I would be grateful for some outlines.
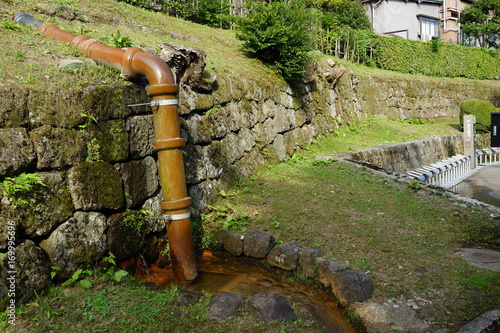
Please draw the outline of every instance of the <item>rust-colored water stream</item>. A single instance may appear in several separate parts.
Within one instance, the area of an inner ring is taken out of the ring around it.
[[[335,306],[332,296],[311,287],[289,281],[282,277],[258,268],[238,264],[215,256],[209,251],[204,251],[202,258],[198,263],[199,276],[195,283],[188,285],[183,285],[182,288],[190,289],[196,291],[205,291],[212,293],[219,291],[224,291],[242,294],[266,292],[272,292],[286,298],[290,298],[300,303],[309,310],[318,324],[324,327],[326,332],[355,333],[356,331],[341,315],[340,310]],[[168,288],[173,281],[171,267],[159,268],[157,264],[152,264],[146,269],[136,269],[136,277],[144,281],[150,282]]]

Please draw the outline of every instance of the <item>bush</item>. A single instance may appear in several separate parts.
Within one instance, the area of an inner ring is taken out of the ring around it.
[[[473,79],[500,79],[500,50],[488,50],[483,48],[469,47],[442,43],[438,41],[430,42],[424,42],[390,37],[378,36],[378,47],[376,55],[376,61],[378,68],[412,74],[421,74],[430,76],[445,77],[463,77]]]
[[[311,9],[307,8],[303,2],[298,0],[287,2],[275,1],[268,5],[261,2],[253,2],[247,3],[250,11],[249,16],[237,19],[238,29],[237,38],[243,41],[243,50],[266,62],[275,66],[287,81],[304,75],[310,59],[308,53],[311,49],[311,43],[309,37],[314,15]]]
[[[491,125],[491,112],[498,112],[498,109],[493,106],[490,102],[478,99],[471,99],[465,101],[461,103],[460,108],[460,123],[463,127],[463,119],[464,115],[472,114],[476,116],[476,129],[479,133],[484,132],[489,132]]]

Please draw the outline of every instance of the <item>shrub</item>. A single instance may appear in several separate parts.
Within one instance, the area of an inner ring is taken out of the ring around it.
[[[382,36],[378,36],[378,46],[376,56],[376,61],[378,68],[412,74],[420,74],[441,77],[462,77],[474,79],[500,79],[500,51],[442,43],[438,40],[429,42],[425,42]]]
[[[491,113],[499,111],[490,102],[478,99],[471,99],[465,101],[461,103],[460,108],[460,123],[463,127],[463,119],[464,115],[472,114],[476,116],[476,130],[479,132],[486,132],[490,130],[491,124]]]
[[[296,0],[288,2],[281,2],[277,1],[267,5],[261,2],[248,2],[250,13],[247,17],[237,19],[238,29],[237,38],[243,41],[242,49],[267,63],[275,66],[281,73],[286,80],[294,79],[304,74],[310,59],[308,53],[311,49],[310,29],[314,16],[312,10],[308,9],[302,1]]]

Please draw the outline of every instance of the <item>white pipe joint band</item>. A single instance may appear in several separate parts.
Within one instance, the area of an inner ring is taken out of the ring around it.
[[[177,99],[165,99],[161,100],[154,100],[150,103],[152,107],[155,106],[173,105],[177,105],[179,104],[179,100]]]
[[[127,105],[128,107],[132,107],[148,105],[152,107],[159,106],[178,105],[179,105],[179,100],[177,99],[165,99],[161,100],[153,100],[149,103],[143,103]]]
[[[175,221],[179,220],[188,219],[190,218],[190,212],[182,214],[177,214],[165,215],[165,220],[171,221]]]

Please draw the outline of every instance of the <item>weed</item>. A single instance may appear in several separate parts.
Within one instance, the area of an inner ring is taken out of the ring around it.
[[[399,122],[408,124],[421,125],[425,124],[424,121],[419,118],[410,118],[408,119],[404,119],[398,120]]]
[[[220,205],[210,205],[206,208],[208,208],[211,214],[202,214],[202,222],[209,223],[214,222],[220,226],[222,230],[240,230],[249,224],[249,213],[242,213],[236,214],[232,208],[228,206]]]
[[[84,122],[83,124],[78,126],[80,132],[83,132],[88,129],[89,125],[92,123],[98,124],[98,119],[91,115],[85,113],[81,113],[80,116],[84,118]]]
[[[417,190],[421,188],[420,182],[415,180],[412,180],[408,182],[408,188],[409,188],[413,190]]]
[[[339,162],[337,158],[324,158],[326,159],[321,159],[315,160],[311,163],[316,166],[321,165],[328,165]]]
[[[87,153],[86,162],[90,162],[94,161],[103,162],[100,151],[101,147],[96,138],[94,138],[89,142],[87,144]]]
[[[130,37],[125,36],[121,36],[121,35],[120,31],[115,32],[117,33],[111,35],[111,36],[104,39],[104,41],[109,43],[113,45],[114,47],[119,48],[128,48],[132,46],[132,41]]]
[[[62,297],[56,297],[52,298],[48,297],[42,297],[42,294],[38,294],[35,290],[35,299],[38,306],[39,307],[41,312],[49,319],[53,317],[54,316],[59,315],[59,312],[54,309],[54,304]]]
[[[148,216],[152,215],[152,212],[148,210],[140,210],[136,211],[132,210],[127,210],[124,215],[124,218],[122,222],[122,225],[130,230],[135,232],[137,234],[142,234],[144,228],[143,227],[147,224],[146,220]]]
[[[301,164],[308,161],[304,156],[299,154],[295,154],[295,155],[286,158],[283,162],[283,163],[293,165],[297,164]]]
[[[73,273],[71,278],[70,278],[63,283],[63,285],[68,286],[72,286],[70,285],[75,284],[85,289],[90,289],[92,288],[92,284],[89,280],[85,280],[81,279],[84,275],[92,276],[93,272],[90,270],[88,270],[79,269]]]
[[[61,268],[57,266],[51,266],[51,281],[57,276],[57,272],[62,270],[61,269]]]
[[[492,288],[496,288],[500,287],[500,273],[491,270],[484,273],[479,274],[475,274],[461,281],[461,284],[468,288],[477,290],[481,291],[485,291]]]
[[[93,31],[91,30],[87,30],[85,26],[81,25],[80,25],[73,29],[73,33],[79,35],[87,35]]]
[[[18,61],[22,61],[26,60],[26,56],[24,52],[16,50],[15,52],[14,50],[14,58]]]
[[[113,253],[109,253],[108,255],[102,258],[102,262],[107,263],[111,266],[109,267],[104,269],[105,275],[110,278],[116,282],[121,282],[122,278],[123,278],[128,275],[128,272],[124,270],[116,270],[117,265],[115,260],[116,258],[114,254]]]
[[[17,31],[21,31],[21,27],[18,23],[8,22],[2,22],[1,26],[8,30]]]
[[[9,201],[11,206],[15,207],[20,205],[29,204],[27,200],[19,196],[21,194],[29,191],[36,185],[46,186],[41,179],[39,175],[35,173],[31,174],[26,173],[22,173],[18,176],[13,178],[7,177],[0,183],[0,187],[2,188],[6,195]]]
[[[203,228],[202,231],[201,239],[199,243],[199,248],[202,249],[215,249],[219,248],[222,242],[220,238],[220,231],[219,229],[207,228]],[[168,255],[170,256],[170,251],[168,251]],[[169,250],[168,246],[165,247]]]
[[[304,270],[302,270],[299,266],[298,268],[294,270],[294,276],[291,280],[296,281],[302,283],[306,285],[311,286],[315,285],[317,282],[316,280],[309,277]]]
[[[373,264],[368,263],[365,258],[362,258],[355,261],[356,265],[362,270],[364,271],[366,270],[370,270],[374,268]]]

